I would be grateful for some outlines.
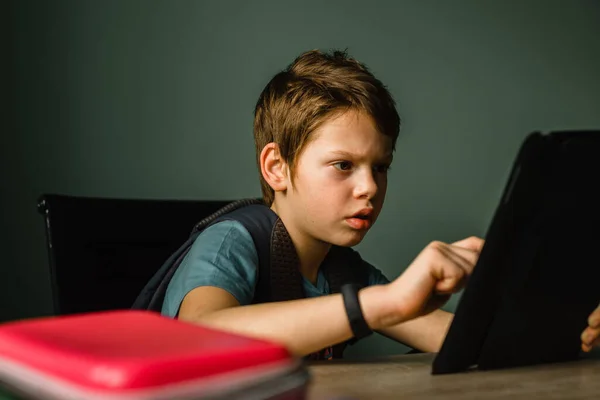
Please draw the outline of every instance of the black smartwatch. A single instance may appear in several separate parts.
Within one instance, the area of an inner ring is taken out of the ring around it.
[[[349,321],[350,326],[355,340],[361,339],[373,333],[373,332],[368,325],[365,320],[360,306],[360,302],[358,296],[358,291],[363,288],[361,285],[351,283],[342,285],[340,290],[343,298],[344,304]]]

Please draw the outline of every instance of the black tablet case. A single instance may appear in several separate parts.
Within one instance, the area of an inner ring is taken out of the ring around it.
[[[532,133],[523,142],[486,237],[484,248],[456,309],[455,316],[441,349],[433,362],[432,374],[458,372],[471,368],[492,369],[573,360],[579,358],[581,343],[580,335],[587,325],[587,318],[600,300],[600,131],[565,131],[546,134]]]

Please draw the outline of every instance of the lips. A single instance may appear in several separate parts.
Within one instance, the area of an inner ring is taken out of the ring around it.
[[[358,230],[364,230],[369,229],[372,224],[372,220],[373,208],[365,208],[360,210],[354,214],[350,217],[346,218],[346,221],[351,228]]]

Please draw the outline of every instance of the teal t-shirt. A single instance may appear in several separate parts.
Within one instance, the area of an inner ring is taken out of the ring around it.
[[[183,260],[168,286],[162,309],[162,314],[173,317],[177,315],[183,298],[194,288],[202,286],[214,286],[225,290],[235,297],[241,305],[247,305],[251,303],[254,293],[257,277],[258,255],[252,237],[245,227],[239,221],[224,221],[213,225],[200,234]],[[319,271],[315,286],[308,279],[303,278],[304,291],[307,297],[315,297],[330,294],[328,283],[323,273]],[[363,260],[364,266],[369,272],[369,285],[384,284],[390,282],[379,270]]]

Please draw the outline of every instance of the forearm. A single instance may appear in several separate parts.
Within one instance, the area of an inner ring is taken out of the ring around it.
[[[388,336],[416,349],[426,352],[438,352],[441,347],[453,318],[454,314],[441,310],[437,310],[427,315],[413,320],[400,323],[380,330],[383,335]]]
[[[283,344],[294,354],[303,356],[349,339],[352,335],[341,294],[336,294],[315,298],[233,307],[201,314],[187,313],[179,318],[186,320],[221,329],[277,342]],[[386,304],[385,286],[375,286],[362,289],[359,293],[361,308],[368,325],[373,329],[379,329],[389,324],[391,311]]]

